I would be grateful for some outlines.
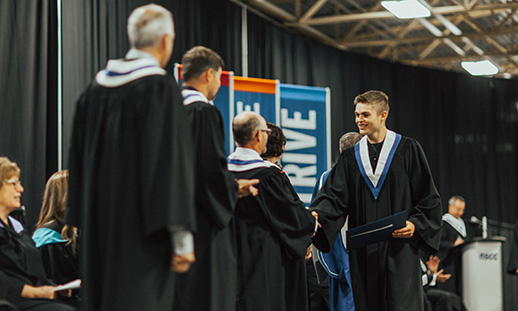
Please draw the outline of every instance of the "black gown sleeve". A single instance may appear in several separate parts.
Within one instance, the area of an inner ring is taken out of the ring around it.
[[[261,178],[259,185],[259,192],[264,195],[257,196],[257,198],[264,201],[260,203],[267,221],[273,233],[279,240],[282,246],[286,251],[288,256],[293,259],[297,259],[304,258],[307,247],[311,244],[311,236],[314,231],[315,223],[315,219],[298,196],[292,186],[287,176],[281,171],[276,168],[269,168],[276,172],[265,178]]]
[[[208,216],[211,222],[220,230],[227,226],[233,214],[238,194],[236,181],[234,175],[228,171],[226,158],[227,158],[224,146],[225,142],[225,136],[223,126],[223,120],[218,109],[206,103],[194,103],[187,106],[187,114],[188,118],[192,124],[193,131],[193,141],[196,145],[196,184],[197,200],[196,205],[203,210],[203,214]]]
[[[457,231],[451,227],[448,223],[443,223],[442,231],[439,249],[437,256],[442,260],[440,261],[444,261],[448,255],[451,249],[454,248],[454,243],[458,235]]]
[[[191,132],[186,120],[186,115],[179,87],[169,75],[148,81],[146,85],[147,93],[142,92],[138,94],[146,94],[146,99],[138,99],[142,104],[141,109],[142,113],[138,113],[139,119],[137,123],[140,127],[141,136],[139,140],[142,144],[139,148],[141,188],[143,228],[144,232],[149,235],[166,228],[182,228],[190,231],[195,230],[194,191],[194,156],[191,141]]]
[[[415,225],[415,234],[409,241],[417,248],[430,253],[438,252],[441,235],[442,219],[442,208],[440,196],[435,186],[429,166],[425,154],[417,140],[410,139],[409,165],[409,172],[408,170],[409,181],[412,197],[412,207],[410,211],[408,220]]]
[[[47,278],[52,280],[55,284],[64,284],[79,278],[79,271],[77,261],[77,255],[74,254],[70,246],[65,243],[54,243],[50,244],[44,245],[39,248]]]
[[[25,284],[21,281],[15,278],[10,277],[0,270],[0,299],[5,299],[9,301],[14,302],[18,301],[21,297],[22,290]]]
[[[345,162],[346,161],[345,154],[352,151],[349,149],[341,153],[339,160],[330,172],[327,179],[311,204],[310,210],[318,212],[319,222],[322,227],[318,229],[316,234],[312,240],[313,244],[321,251],[325,253],[329,252],[334,242],[345,222],[348,210],[349,193],[346,167]]]
[[[82,209],[82,201],[81,197],[82,191],[81,187],[83,178],[82,160],[84,140],[84,132],[85,125],[83,117],[85,114],[83,110],[86,104],[86,96],[88,88],[80,97],[76,104],[72,132],[71,143],[69,151],[69,161],[68,165],[69,173],[69,180],[67,196],[67,208],[65,212],[65,222],[72,226],[80,227],[80,221],[82,217],[81,213]]]

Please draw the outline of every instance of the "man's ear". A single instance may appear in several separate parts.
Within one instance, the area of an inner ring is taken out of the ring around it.
[[[203,75],[204,75],[204,80],[208,82],[211,81],[212,78],[214,78],[214,72],[213,68],[210,68],[206,70]]]
[[[386,120],[388,116],[388,112],[386,111],[384,111],[380,113],[380,115],[382,119],[382,121],[386,121]]]

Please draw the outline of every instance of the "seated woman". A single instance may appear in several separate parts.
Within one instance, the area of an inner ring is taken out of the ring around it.
[[[60,295],[69,296],[71,291],[56,292],[54,284],[46,278],[40,255],[33,241],[24,229],[20,222],[8,215],[21,206],[21,195],[24,190],[20,181],[20,168],[6,157],[0,157],[0,299],[8,300],[20,310],[57,311],[71,311],[77,309],[66,304],[54,301]]]
[[[79,278],[78,255],[75,229],[63,223],[66,206],[66,202],[68,187],[68,171],[65,170],[54,173],[47,182],[44,194],[42,207],[40,213],[39,219],[33,236],[36,246],[40,251],[47,278],[52,279],[56,284],[61,284],[69,282]]]

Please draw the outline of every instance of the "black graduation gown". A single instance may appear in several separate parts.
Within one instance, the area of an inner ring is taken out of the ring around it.
[[[323,252],[328,252],[333,244],[348,215],[350,229],[405,210],[410,214],[408,220],[414,224],[416,229],[414,236],[409,239],[391,239],[384,242],[372,244],[349,252],[352,284],[356,310],[360,311],[409,310],[423,310],[421,275],[417,248],[434,254],[437,250],[439,245],[442,212],[440,197],[435,187],[425,155],[418,142],[410,138],[402,137],[376,201],[360,172],[354,153],[355,149],[351,148],[343,152],[317,196],[311,205],[310,209],[318,211],[321,227],[313,239],[313,244]]]
[[[464,237],[446,221],[443,221],[442,233],[439,250],[437,255],[441,261],[440,264],[440,269],[444,269],[444,274],[451,274],[451,277],[445,283],[437,282],[436,288],[443,290],[452,292],[461,295],[461,289],[461,256],[462,244],[454,248],[454,244],[458,237],[461,237],[466,243],[468,240],[468,236]]]
[[[80,279],[78,258],[79,254],[79,243],[76,243],[76,249],[74,253],[72,245],[65,242],[61,242],[59,243],[50,243],[42,245],[38,248],[39,250],[47,278],[51,279],[57,284],[64,284],[76,279]],[[42,228],[52,229],[60,234],[65,224],[58,222],[54,222]]]
[[[230,221],[232,217],[237,199],[237,184],[232,173],[228,171],[226,159],[224,126],[221,114],[217,108],[205,102],[199,101],[186,105],[187,119],[192,127],[193,143],[195,147],[196,177],[196,209],[198,230],[195,235],[195,245],[196,261],[188,272],[177,276],[176,290],[174,310],[196,311],[217,310],[225,311],[232,310],[235,306],[237,286],[237,262],[233,229]]]
[[[46,278],[44,268],[38,250],[30,236],[25,230],[18,232],[9,226],[0,221],[0,299],[5,299],[11,302],[16,306],[29,311],[33,309],[42,310],[57,310],[55,311],[76,310],[72,307],[55,301],[40,299],[26,299],[20,297],[25,284],[33,286],[56,285],[52,281]]]
[[[510,252],[509,257],[507,262],[506,271],[508,274],[515,275],[518,268],[518,220],[515,225],[514,234],[513,233],[512,243],[510,247]]]
[[[194,227],[192,150],[189,145],[190,133],[185,120],[185,113],[178,85],[170,75],[150,75],[116,87],[104,87],[93,81],[81,96],[76,107],[69,161],[69,195],[66,224],[79,226],[81,243],[80,271],[83,278],[82,294],[82,311],[134,310],[159,311],[171,310],[174,296],[174,275],[170,269],[172,252],[170,230],[180,227],[191,231]]]
[[[304,257],[307,248],[311,242],[310,238],[314,230],[315,219],[305,207],[294,190],[287,176],[276,167],[254,169],[242,172],[236,172],[236,177],[246,179],[257,178],[261,181],[258,185],[259,195],[255,197],[247,197],[238,200],[235,213],[235,221],[238,257],[238,292],[237,311],[287,311],[292,310],[303,311],[308,309],[308,304]]]

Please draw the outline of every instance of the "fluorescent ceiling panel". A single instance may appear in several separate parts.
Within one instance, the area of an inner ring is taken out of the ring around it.
[[[472,75],[476,76],[485,75],[493,75],[497,73],[498,73],[498,69],[492,62],[488,60],[483,60],[485,61],[471,62],[466,62],[466,61],[461,63],[461,66]]]
[[[420,18],[424,17],[428,17],[432,14],[429,10],[416,0],[404,0],[402,1],[382,1],[381,5],[397,17],[401,19]]]

